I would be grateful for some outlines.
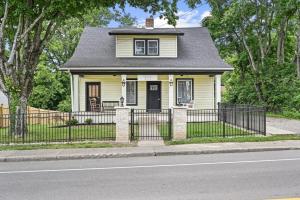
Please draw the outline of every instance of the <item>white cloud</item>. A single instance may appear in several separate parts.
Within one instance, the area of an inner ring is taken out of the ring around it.
[[[180,17],[179,18],[177,21],[176,27],[199,27],[201,24],[202,19],[206,17],[211,15],[210,11],[206,11],[200,14],[198,10],[194,10],[185,12],[181,10],[176,14]],[[166,19],[160,19],[159,17],[155,17],[154,20],[154,24],[155,28],[167,28],[174,27],[168,24]],[[138,22],[139,27],[140,27],[144,26],[145,20],[143,19]]]

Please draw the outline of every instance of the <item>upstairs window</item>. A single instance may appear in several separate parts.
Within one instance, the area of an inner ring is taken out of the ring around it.
[[[135,39],[134,42],[134,55],[137,56],[158,56],[159,54],[159,40],[157,39]]]
[[[135,55],[144,55],[146,54],[145,49],[145,40],[135,40]]]

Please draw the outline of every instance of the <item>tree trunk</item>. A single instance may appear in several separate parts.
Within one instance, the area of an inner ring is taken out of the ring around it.
[[[277,51],[277,62],[278,64],[282,64],[284,61],[284,55],[285,39],[287,26],[288,22],[288,18],[286,16],[281,20],[280,24],[278,36]]]
[[[26,121],[27,115],[27,104],[28,100],[27,97],[23,96],[20,99],[20,103],[16,108],[16,113],[15,126],[15,130],[14,134],[19,136],[21,135],[25,135],[27,132],[27,119]]]

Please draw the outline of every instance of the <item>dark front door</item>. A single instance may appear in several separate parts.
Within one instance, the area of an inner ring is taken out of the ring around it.
[[[155,81],[150,81],[152,82],[147,82],[147,110],[155,110],[160,111],[161,107],[161,82]]]
[[[101,106],[101,86],[100,82],[87,82],[86,85],[86,111],[100,111]]]

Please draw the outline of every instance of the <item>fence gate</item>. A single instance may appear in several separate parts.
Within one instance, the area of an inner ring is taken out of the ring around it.
[[[170,140],[171,138],[172,129],[171,122],[172,122],[171,109],[152,110],[146,109],[132,109],[131,112],[130,122],[131,134],[131,140]]]

